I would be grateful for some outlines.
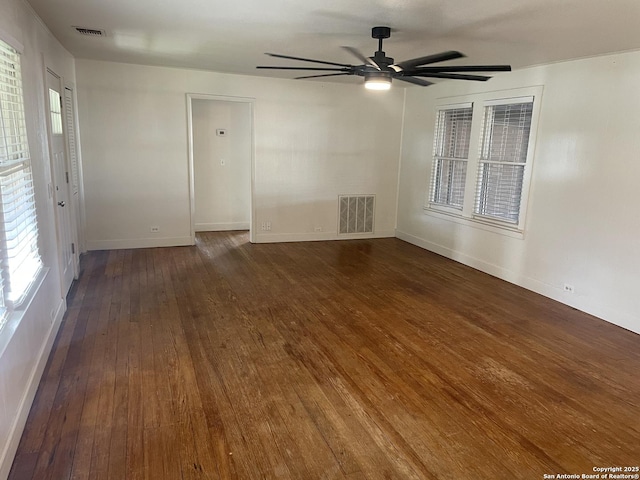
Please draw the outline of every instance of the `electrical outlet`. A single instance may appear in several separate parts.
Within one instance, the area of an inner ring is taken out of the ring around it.
[[[266,229],[267,231],[271,231],[271,223],[272,222],[268,221],[266,223]]]
[[[270,221],[266,221],[261,223],[261,230],[264,231],[270,231],[271,229],[271,223]]]
[[[564,287],[564,291],[568,293],[575,293],[575,290],[573,285],[567,284],[565,282]]]
[[[153,226],[149,228],[152,233],[159,233],[160,231],[160,227],[158,226]]]
[[[320,226],[316,226],[314,229],[315,232],[320,232],[322,231],[322,227]]]

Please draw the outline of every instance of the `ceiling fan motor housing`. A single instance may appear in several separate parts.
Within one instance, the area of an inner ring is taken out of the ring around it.
[[[380,50],[376,52],[375,53],[373,57],[371,57],[379,66],[383,67],[387,67],[394,64],[394,59],[386,56],[386,52]]]

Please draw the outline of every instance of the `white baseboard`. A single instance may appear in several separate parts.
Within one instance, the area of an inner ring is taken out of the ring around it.
[[[320,232],[298,233],[270,233],[264,232],[256,233],[255,238],[255,243],[268,243],[291,242],[314,241],[350,240],[357,239],[388,238],[395,237],[395,231],[385,231],[377,232],[374,234],[353,234],[339,235],[335,232]]]
[[[640,323],[637,317],[629,313],[623,312],[585,296],[568,293],[560,286],[551,285],[484,261],[410,234],[396,230],[396,237],[409,243],[438,254],[529,290],[569,306],[636,333],[640,333]]]
[[[195,232],[221,231],[249,230],[250,226],[249,222],[234,222],[230,223],[195,223]]]
[[[107,250],[130,249],[162,247],[179,246],[183,246],[194,245],[190,236],[183,237],[161,237],[143,238],[123,239],[101,240],[87,240],[87,248],[89,251],[98,250]]]
[[[37,360],[29,376],[24,393],[19,406],[17,414],[13,420],[5,447],[0,458],[0,479],[7,479],[9,474],[33,401],[56,336],[66,309],[66,300],[61,298],[59,303],[48,333],[37,356]]]

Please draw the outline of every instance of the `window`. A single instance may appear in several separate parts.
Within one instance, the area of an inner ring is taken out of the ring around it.
[[[521,200],[533,108],[533,99],[520,103],[498,104],[485,106],[481,150],[478,172],[476,202],[474,212],[479,215],[515,224],[519,222]]]
[[[54,89],[49,89],[49,95],[51,122],[51,128],[52,134],[57,135],[63,135],[62,118],[62,112],[61,99],[58,93]]]
[[[0,328],[6,316],[7,310],[20,305],[42,266],[38,250],[37,241],[38,236],[33,183],[26,131],[19,53],[10,46],[0,40],[0,276],[1,280],[0,285]]]
[[[431,201],[435,204],[450,206],[461,210],[463,206],[472,119],[472,105],[466,105],[440,109],[438,113],[434,146],[434,162],[432,179],[432,196]]]
[[[496,98],[496,92],[463,97],[470,102],[438,106],[434,139],[434,156],[428,200],[426,207],[427,213],[446,215],[455,221],[485,225],[489,229],[507,230],[521,233],[524,228],[524,219],[532,159],[535,132],[532,128],[536,121],[542,87],[534,87],[525,89],[519,89],[514,93],[534,93],[504,98]],[[478,148],[471,148],[472,142]]]

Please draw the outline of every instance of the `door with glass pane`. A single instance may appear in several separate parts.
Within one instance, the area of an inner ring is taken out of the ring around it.
[[[74,259],[73,230],[69,190],[69,172],[67,164],[63,126],[61,87],[61,79],[50,71],[47,71],[47,98],[49,109],[49,118],[50,156],[53,186],[53,198],[56,214],[56,224],[62,295],[66,296],[74,277]]]

